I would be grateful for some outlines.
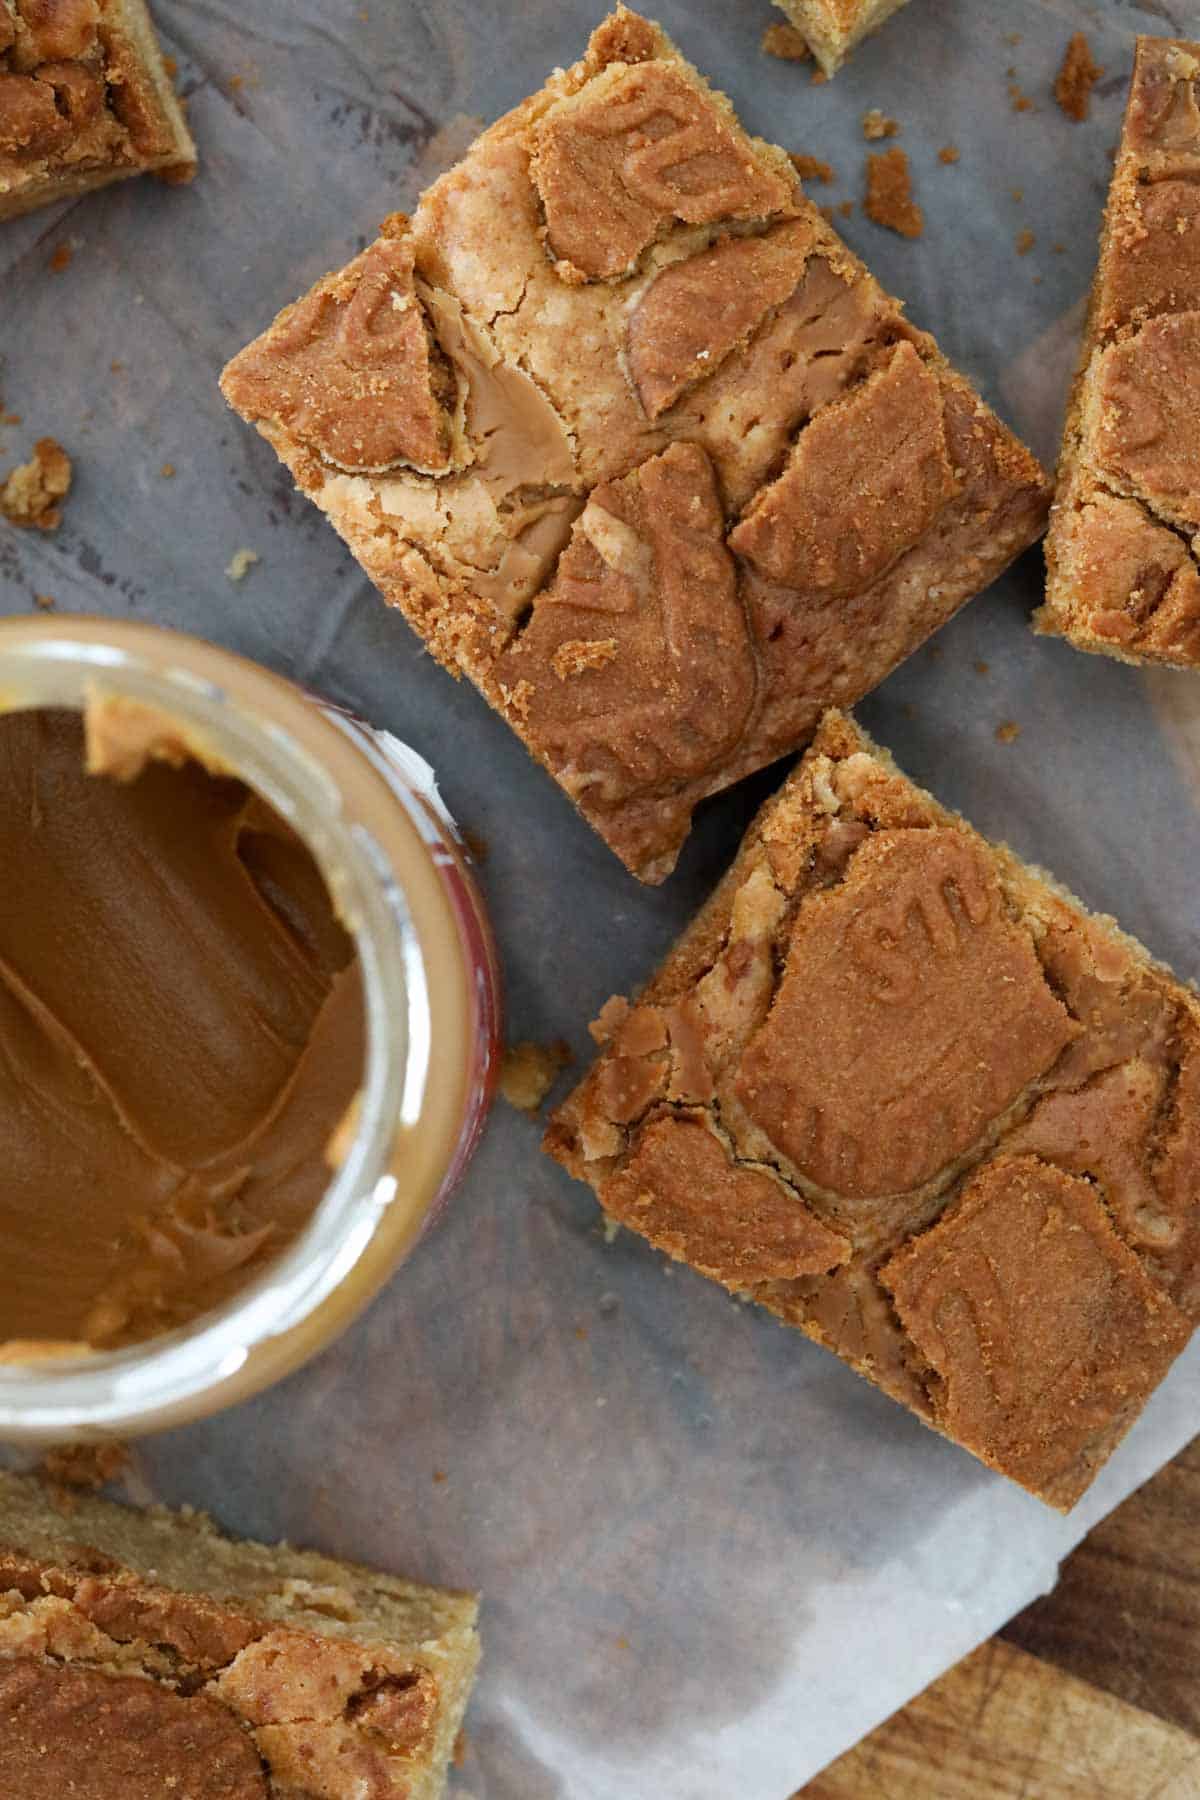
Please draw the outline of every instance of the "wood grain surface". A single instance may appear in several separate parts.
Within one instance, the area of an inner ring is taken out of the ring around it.
[[[805,1787],[799,1800],[1200,1800],[1200,1444],[1200,1438],[1098,1527],[1064,1563],[1056,1588]]]

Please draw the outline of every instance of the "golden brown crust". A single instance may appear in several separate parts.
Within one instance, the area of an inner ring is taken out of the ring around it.
[[[1034,619],[1037,630],[1062,634],[1079,647],[1134,661],[1200,666],[1200,441],[1196,430],[1200,393],[1200,44],[1142,37],[1138,45],[1124,128],[1109,196],[1096,279],[1060,459],[1058,489],[1046,550],[1048,573],[1046,602]]]
[[[1200,1316],[1200,1001],[1134,945],[915,788],[842,714],[828,713],[803,761],[750,828],[734,867],[634,1005],[611,1000],[596,1027],[604,1053],[553,1117],[544,1144],[621,1223],[800,1327],[947,1434],[1057,1506],[1074,1503]],[[994,1258],[998,1298],[971,1344],[986,1238],[1008,1248]],[[1090,1318],[1100,1322],[1094,1382],[1075,1345]],[[1058,1313],[1066,1319],[1059,1362],[1041,1352]],[[1050,1408],[1064,1410],[1062,1441],[1051,1443]],[[988,1400],[991,1370],[1002,1399]]]
[[[804,741],[826,704],[858,699],[1039,534],[1047,501],[1043,473],[806,202],[785,153],[753,139],[656,27],[621,8],[595,32],[583,59],[493,127],[387,236],[388,256],[410,255],[415,294],[453,383],[444,400],[450,449],[436,478],[432,460],[349,457],[332,440],[354,417],[359,395],[286,338],[293,310],[232,362],[222,381],[228,399],[260,428],[441,661],[476,682],[632,871],[653,882],[669,873],[699,801]],[[388,406],[393,435],[410,413]]]

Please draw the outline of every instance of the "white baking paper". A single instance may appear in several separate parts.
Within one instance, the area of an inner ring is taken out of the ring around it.
[[[780,1800],[1053,1582],[1057,1561],[1091,1524],[1200,1430],[1200,1343],[1183,1359],[1085,1502],[1064,1521],[922,1427],[815,1346],[623,1235],[606,1243],[591,1196],[538,1153],[539,1126],[501,1107],[450,1211],[356,1328],[305,1371],[250,1405],[140,1447],[133,1492],[206,1506],[231,1527],[482,1589],[486,1653],[456,1793],[479,1800]],[[547,0],[158,0],[203,160],[191,189],[137,182],[0,228],[0,398],[22,423],[0,428],[4,467],[49,432],[75,455],[77,482],[56,535],[0,531],[0,605],[22,613],[39,592],[72,609],[169,622],[262,659],[395,732],[431,761],[452,812],[491,847],[482,875],[504,955],[512,1036],[592,1048],[584,1027],[608,995],[640,982],[720,874],[776,770],[710,806],[665,888],[639,888],[474,693],[434,666],[256,436],[223,408],[215,383],[224,360],[315,277],[349,258],[487,120],[578,54],[601,5]],[[1011,423],[1052,459],[1137,29],[1200,35],[1197,4],[1080,5],[1068,0],[914,0],[827,86],[759,51],[772,10],[755,0],[656,0],[656,10],[685,50],[728,91],[752,130],[832,161],[840,180],[818,199],[861,199],[866,108],[898,118],[928,229],[911,243],[851,215],[844,234]],[[1032,637],[1026,623],[1043,575],[1035,552],[884,685],[861,716],[918,779],[1122,921],[1187,977],[1200,975],[1200,676],[1138,673]],[[1081,26],[1105,70],[1088,124],[1068,122],[1049,93],[1069,33]],[[239,585],[224,570],[239,547],[260,556]]]

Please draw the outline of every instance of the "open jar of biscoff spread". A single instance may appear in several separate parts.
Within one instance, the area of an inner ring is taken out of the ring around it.
[[[404,1259],[464,1168],[482,1128],[498,1056],[499,984],[489,928],[455,829],[423,761],[406,747],[230,653],[174,632],[102,619],[0,622],[0,1438],[37,1442],[125,1434],[178,1423],[245,1398],[289,1371],[339,1333]]]

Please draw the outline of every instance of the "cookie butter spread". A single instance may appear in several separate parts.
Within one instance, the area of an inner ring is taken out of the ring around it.
[[[276,812],[238,779],[196,760],[167,720],[127,701],[103,701],[89,710],[88,730],[73,711],[42,709],[0,716],[0,1154],[5,1173],[0,1189],[0,1346],[72,1343],[112,1348],[179,1326],[227,1298],[288,1244],[313,1212],[330,1178],[326,1147],[359,1087],[364,1053],[364,1010],[357,958],[309,850]]]

